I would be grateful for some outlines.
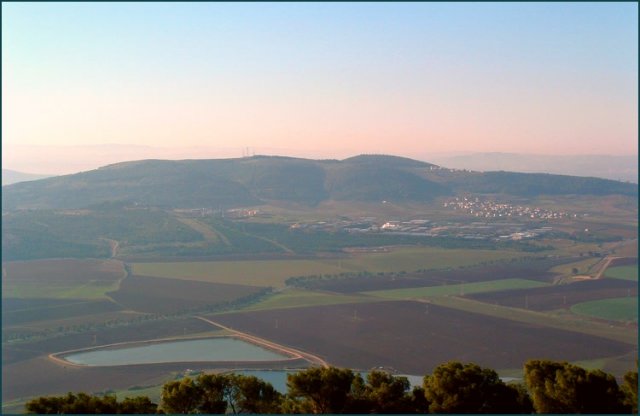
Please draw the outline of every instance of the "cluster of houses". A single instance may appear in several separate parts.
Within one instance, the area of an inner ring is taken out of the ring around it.
[[[507,240],[519,240],[535,238],[549,233],[554,230],[549,226],[540,226],[539,220],[557,219],[577,216],[566,212],[509,204],[469,197],[458,197],[444,202],[444,207],[462,212],[479,218],[477,222],[461,221],[434,222],[424,218],[418,218],[406,220],[392,219],[380,219],[373,217],[363,217],[355,219],[344,217],[338,219],[305,223],[296,223],[289,226],[291,230],[335,232],[345,232],[353,234],[383,233],[390,235],[401,235],[423,237],[451,237],[469,239],[502,241]],[[198,208],[194,209],[178,209],[174,211],[186,217],[203,217],[215,215],[231,219],[239,219],[248,218],[264,214],[261,210],[246,208],[216,210],[208,208]]]
[[[448,201],[444,202],[443,207],[455,210],[460,210],[476,217],[485,218],[499,218],[520,217],[545,220],[566,218],[571,217],[577,217],[577,214],[573,214],[563,211],[556,211],[535,207],[520,206],[520,205],[515,206],[510,204],[497,202],[488,200],[482,200],[478,198],[457,197]]]
[[[297,223],[290,226],[291,230],[324,231],[332,232],[341,231],[356,234],[383,233],[389,235],[400,235],[422,237],[451,237],[469,239],[502,241],[507,240],[520,240],[538,237],[553,231],[552,227],[548,226],[533,228],[528,224],[516,222],[477,222],[465,223],[455,222],[437,223],[426,219],[396,220],[379,221],[374,218],[362,218],[355,220],[344,219],[333,221],[321,221],[310,223]]]
[[[189,208],[187,209],[174,209],[174,212],[184,217],[196,218],[201,217],[219,216],[223,218],[235,219],[248,218],[261,214],[261,210],[255,209],[239,208],[223,210],[222,209],[202,208]]]

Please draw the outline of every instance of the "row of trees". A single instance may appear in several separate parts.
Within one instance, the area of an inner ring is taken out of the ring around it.
[[[199,413],[204,414],[237,413],[312,413],[316,414],[335,413],[538,413],[637,413],[637,371],[627,373],[620,387],[613,376],[598,370],[587,370],[567,363],[542,360],[530,360],[524,365],[524,384],[505,384],[494,370],[481,367],[472,363],[448,362],[437,367],[432,374],[424,377],[423,386],[411,388],[408,379],[380,371],[371,371],[365,378],[349,369],[316,367],[288,375],[286,395],[276,391],[272,385],[256,377],[232,374],[202,374],[197,377],[168,382],[163,386],[161,404],[157,405],[144,396],[128,398],[119,403],[115,396],[92,396],[82,393],[56,397],[42,397],[26,403],[26,410],[31,413],[74,413],[78,414],[119,413]]]

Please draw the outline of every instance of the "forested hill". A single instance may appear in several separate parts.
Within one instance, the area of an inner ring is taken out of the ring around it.
[[[534,196],[547,194],[638,195],[638,185],[602,179],[556,175],[501,172],[472,172],[447,169],[431,164],[401,157],[380,155],[362,155],[343,160],[316,160],[271,156],[256,156],[248,158],[203,160],[148,160],[120,163],[81,173],[3,186],[2,209],[67,208],[81,208],[106,202],[124,201],[169,208],[207,207],[220,208],[255,205],[272,200],[288,201],[309,205],[314,205],[325,200],[377,201],[386,200],[395,202],[416,201],[429,201],[438,196],[453,195],[463,192],[508,194],[522,196]]]

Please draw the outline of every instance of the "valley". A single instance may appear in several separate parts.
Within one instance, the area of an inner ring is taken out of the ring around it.
[[[28,398],[71,391],[134,393],[144,391],[156,397],[162,383],[202,371],[289,370],[325,363],[365,371],[381,367],[396,374],[423,376],[447,360],[471,361],[496,369],[502,377],[522,378],[522,364],[529,359],[566,360],[621,376],[634,367],[637,354],[637,188],[608,194],[598,187],[570,196],[557,192],[509,193],[515,185],[478,185],[477,192],[444,187],[445,180],[459,181],[464,172],[444,171],[404,159],[359,159],[333,171],[317,184],[318,163],[308,172],[304,161],[251,158],[239,162],[256,166],[233,175],[254,175],[240,200],[229,190],[225,197],[229,205],[213,199],[162,201],[149,193],[118,199],[119,190],[94,192],[90,202],[81,190],[75,200],[30,197],[37,187],[66,179],[73,190],[78,178],[55,178],[4,187],[3,243],[3,412],[19,411]],[[235,337],[296,352],[296,359],[256,361],[215,358],[89,366],[66,362],[63,352],[129,348],[149,343],[206,340]],[[435,185],[414,184],[417,193],[385,193],[394,177],[406,182],[408,174],[429,176]],[[385,182],[376,187],[340,176],[345,169],[355,178],[365,174],[386,176]],[[279,184],[292,166],[310,182]],[[127,164],[117,169],[121,185],[125,183]],[[361,189],[348,200],[347,185]],[[561,183],[578,183],[581,178],[559,179]],[[87,172],[83,180],[99,174]],[[310,192],[315,185],[325,190]]]

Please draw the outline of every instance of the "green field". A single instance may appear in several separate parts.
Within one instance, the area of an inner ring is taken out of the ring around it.
[[[575,313],[604,319],[622,321],[638,321],[638,301],[637,297],[626,297],[622,298],[616,298],[599,300],[580,303],[572,306],[571,311]]]
[[[140,275],[224,283],[240,284],[260,286],[284,287],[287,277],[332,274],[366,271],[375,273],[384,272],[405,271],[409,272],[421,269],[467,266],[487,261],[506,260],[514,258],[525,257],[526,253],[504,250],[486,250],[448,249],[433,247],[400,247],[385,253],[373,253],[361,254],[346,258],[340,258],[305,260],[270,260],[191,262],[151,263],[133,263],[133,273]]]
[[[296,289],[290,289],[274,295],[263,301],[243,309],[241,311],[250,311],[274,309],[292,308],[313,306],[332,305],[348,303],[369,302],[373,299],[369,297],[360,295],[345,295],[319,292]]]
[[[126,273],[121,262],[114,260],[85,260],[63,259],[53,259],[22,262],[9,262],[3,264],[3,283],[2,298],[43,298],[66,299],[109,299],[106,293],[117,290]]]
[[[482,282],[425,287],[398,289],[391,290],[364,292],[365,294],[389,299],[413,299],[417,298],[459,295],[506,290],[534,288],[546,286],[546,284],[540,282],[517,278],[515,279],[507,279]]]
[[[634,281],[638,281],[638,265],[628,265],[626,266],[621,266],[611,267],[606,270],[605,275],[607,277]]]
[[[102,281],[91,281],[81,285],[68,286],[57,284],[35,286],[31,284],[18,284],[14,283],[7,285],[3,288],[3,297],[22,298],[44,298],[67,299],[103,299],[107,298],[105,294],[118,289],[118,282],[107,284]]]

